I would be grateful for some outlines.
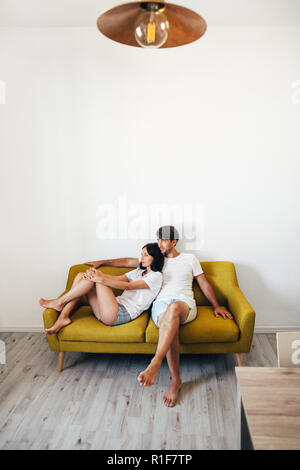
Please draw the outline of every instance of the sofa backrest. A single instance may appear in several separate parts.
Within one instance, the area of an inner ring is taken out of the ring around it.
[[[209,262],[202,262],[200,263],[206,277],[213,287],[215,294],[220,305],[227,306],[227,294],[230,284],[238,285],[235,267],[232,262],[218,261],[211,261]],[[68,291],[71,287],[75,276],[80,272],[84,272],[90,267],[84,264],[80,264],[71,266],[68,277],[66,288]],[[193,283],[193,287],[196,304],[200,306],[210,305],[209,301],[206,299],[195,280]],[[121,275],[135,268],[103,266],[99,270],[111,275]],[[88,304],[86,296],[83,296],[81,303],[86,305]],[[121,295],[122,291],[113,288],[115,295]]]
[[[213,261],[211,262],[202,262],[200,263],[206,277],[212,286],[216,295],[216,297],[220,305],[227,306],[227,293],[231,284],[238,285],[234,263],[230,262]],[[209,301],[205,297],[196,281],[194,279],[193,285],[194,294],[197,305],[202,306],[210,305]]]

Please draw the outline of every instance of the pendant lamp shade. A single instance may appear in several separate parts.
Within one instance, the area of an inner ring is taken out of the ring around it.
[[[114,7],[101,14],[97,21],[97,25],[100,32],[110,39],[123,44],[136,47],[146,47],[165,48],[176,47],[193,42],[200,38],[205,33],[207,26],[205,20],[198,14],[191,10],[175,4],[155,2],[131,2]],[[145,15],[149,14],[148,19]]]

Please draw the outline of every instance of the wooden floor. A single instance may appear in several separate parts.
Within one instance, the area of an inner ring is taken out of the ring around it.
[[[41,333],[1,333],[0,338],[6,344],[6,365],[0,365],[0,449],[103,449],[107,450],[128,449],[148,450],[237,449],[238,428],[236,381],[234,369],[236,365],[234,355],[181,355],[181,376],[183,384],[178,403],[174,408],[166,408],[161,397],[169,385],[169,375],[166,360],[162,366],[156,384],[148,388],[141,387],[137,381],[137,375],[148,365],[151,355],[125,355],[66,353],[63,372],[57,372],[58,353],[50,351],[45,335]],[[277,366],[275,334],[255,334],[251,352],[244,356],[245,366]]]

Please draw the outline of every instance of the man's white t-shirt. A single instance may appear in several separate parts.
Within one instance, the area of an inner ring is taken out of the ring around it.
[[[137,268],[129,272],[125,273],[127,278],[128,278],[129,282],[143,280],[150,288],[131,290],[124,290],[121,296],[116,297],[117,302],[125,307],[129,314],[132,320],[136,318],[144,311],[148,309],[159,292],[161,288],[162,284],[162,273],[157,271],[151,271],[143,276],[142,277],[143,269]]]
[[[186,300],[190,307],[194,306],[195,302],[192,286],[194,277],[203,273],[200,263],[194,254],[186,253],[180,253],[179,255],[173,258],[165,257],[164,266],[162,270],[163,278],[163,282],[162,287],[155,301],[173,298],[176,298]]]

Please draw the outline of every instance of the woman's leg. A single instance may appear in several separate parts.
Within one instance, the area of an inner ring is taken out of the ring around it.
[[[71,321],[69,317],[75,306],[76,306],[80,299],[80,297],[77,298],[67,303],[64,307],[59,316],[57,320],[51,328],[47,329],[45,329],[45,333],[48,334],[53,334],[58,332],[62,327],[66,326],[71,323]],[[81,272],[76,275],[73,282],[72,287],[80,283],[84,273]]]
[[[53,300],[46,301],[45,299],[41,299],[40,304],[47,308],[54,308],[59,311],[62,311],[52,328],[45,330],[47,334],[57,333],[61,328],[71,323],[69,316],[74,307],[77,303],[82,295],[87,294],[88,300],[97,319],[108,325],[113,324],[116,318],[119,307],[114,294],[112,288],[101,284],[86,280],[83,276],[84,273],[79,273],[74,280],[71,290],[63,296]]]
[[[84,273],[79,273],[81,274],[80,283],[75,284],[75,286],[73,282],[72,288],[67,293],[62,296],[52,300],[48,300],[41,298],[39,302],[42,307],[46,308],[52,308],[60,312],[61,312],[66,304],[73,300],[77,299],[86,294],[92,289],[94,285],[93,281],[86,280],[83,276]]]
[[[100,314],[97,296],[96,291],[96,286],[94,285],[93,289],[90,290],[87,295],[89,304],[90,305],[95,316],[99,321],[100,315]]]
[[[96,282],[94,287],[88,294],[88,299],[94,313],[97,319],[108,325],[112,325],[116,318],[118,311],[119,307],[114,294],[112,288],[103,285]]]

